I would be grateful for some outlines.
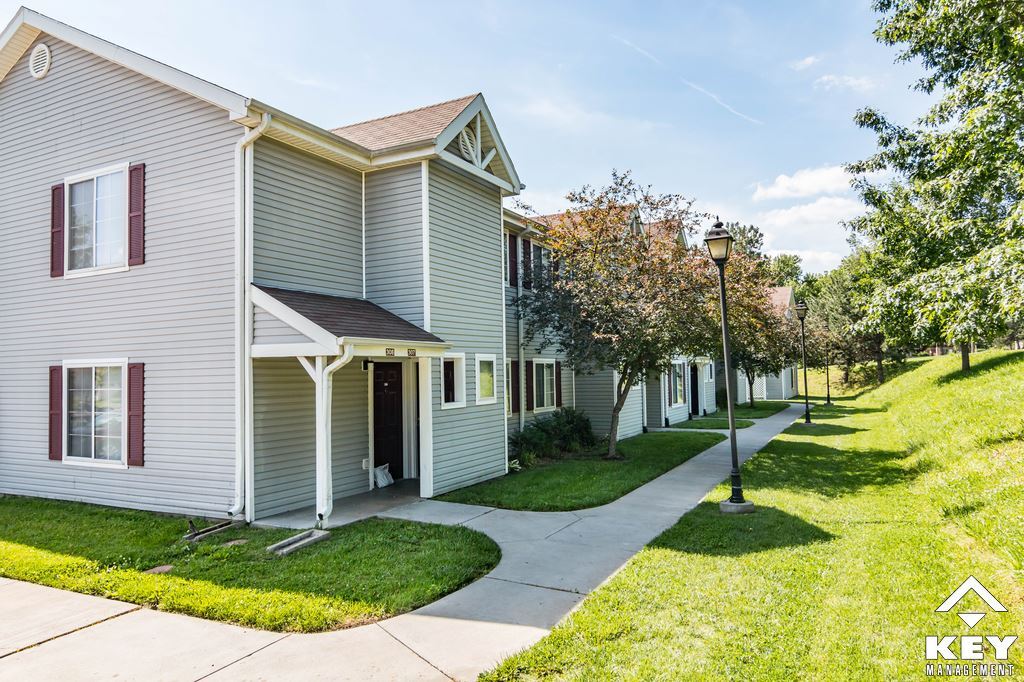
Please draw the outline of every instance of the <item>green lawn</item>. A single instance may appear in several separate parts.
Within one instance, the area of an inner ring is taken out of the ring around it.
[[[618,449],[625,459],[612,461],[604,460],[597,454],[542,462],[530,468],[441,496],[441,500],[521,510],[558,511],[582,509],[608,503],[656,477],[724,439],[722,434],[697,432],[690,433],[659,432],[640,435],[619,442]]]
[[[165,610],[271,630],[288,631],[321,631],[371,622],[429,603],[489,572],[500,559],[500,548],[485,535],[465,528],[373,518],[334,530],[328,539],[282,558],[267,551],[266,547],[298,531],[243,528],[231,529],[194,544],[180,541],[187,528],[183,518],[67,502],[0,496],[0,576],[141,604]],[[170,563],[174,570],[160,576],[142,571]],[[235,540],[246,540],[245,544],[226,545]]]
[[[487,679],[624,679],[871,680],[924,679],[924,637],[971,633],[955,614],[934,610],[968,575],[975,575],[1010,611],[994,613],[972,594],[956,610],[982,610],[988,614],[973,634],[1020,634],[1024,628],[1024,411],[1021,407],[1024,353],[979,353],[969,377],[960,376],[958,356],[924,363],[877,389],[814,410],[812,426],[797,422],[743,467],[747,494],[759,507],[754,515],[722,516],[716,506],[729,492],[722,484],[701,505],[658,538],[539,644],[503,662]],[[1011,664],[1023,665],[1024,646],[1011,647]]]
[[[702,417],[680,422],[672,425],[672,428],[691,429],[728,429],[728,417]],[[753,425],[755,422],[745,419],[735,419],[735,427],[738,429],[747,428]]]

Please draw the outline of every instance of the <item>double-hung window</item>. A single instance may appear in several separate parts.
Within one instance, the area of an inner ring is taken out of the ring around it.
[[[495,371],[496,363],[496,356],[493,354],[476,354],[475,358],[476,362],[476,404],[490,404],[496,402],[496,375]]]
[[[556,396],[555,360],[534,360],[534,367],[535,379],[534,383],[535,411],[540,411],[555,408]]]
[[[672,404],[681,404],[686,402],[685,395],[685,382],[684,367],[683,363],[673,363],[671,373],[671,389]]]
[[[506,415],[512,415],[512,377],[511,360],[506,359],[504,369],[504,394]]]
[[[86,462],[122,464],[126,461],[127,423],[125,411],[127,386],[127,361],[108,361],[64,362],[65,380],[64,412],[65,436],[64,460],[68,462]]]
[[[127,166],[120,166],[66,179],[66,221],[65,242],[67,275],[83,274],[127,268],[128,234]]]

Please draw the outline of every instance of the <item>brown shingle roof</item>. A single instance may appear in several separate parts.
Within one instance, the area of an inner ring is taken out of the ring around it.
[[[408,342],[445,343],[442,339],[428,332],[367,300],[268,287],[260,285],[259,289],[336,336],[390,340]]]
[[[373,151],[378,151],[408,144],[434,141],[448,126],[479,94],[474,94],[444,102],[412,110],[333,129],[333,133]]]
[[[783,287],[772,287],[770,290],[771,303],[777,308],[784,309],[789,309],[793,294],[793,287],[785,286]]]

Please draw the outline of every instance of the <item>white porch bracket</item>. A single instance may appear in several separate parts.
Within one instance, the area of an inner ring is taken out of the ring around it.
[[[319,355],[312,358],[301,356],[296,357],[314,382],[315,396],[316,461],[316,509],[318,525],[322,528],[326,526],[333,508],[332,447],[331,441],[332,417],[333,374],[353,358],[353,346],[344,345],[342,354],[328,363],[329,356]]]

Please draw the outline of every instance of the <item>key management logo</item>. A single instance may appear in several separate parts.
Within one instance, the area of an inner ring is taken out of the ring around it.
[[[970,634],[966,635],[927,636],[925,644],[925,675],[936,677],[1008,677],[1013,675],[1015,666],[1008,662],[1010,649],[1017,640],[1017,635]],[[950,613],[969,592],[974,592],[993,612],[1007,612],[1006,608],[974,577],[970,576],[935,610],[939,613]],[[972,630],[985,616],[987,612],[958,611],[957,615]],[[985,662],[986,650],[991,652],[993,662]]]

